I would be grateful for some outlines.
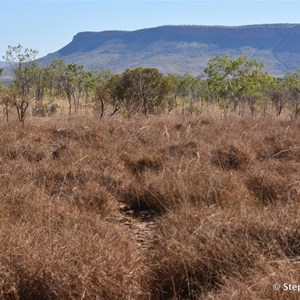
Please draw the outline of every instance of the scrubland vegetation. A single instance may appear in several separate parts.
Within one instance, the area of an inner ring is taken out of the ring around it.
[[[31,118],[23,127],[13,122],[1,121],[0,150],[1,213],[0,244],[1,261],[0,272],[0,299],[298,299],[299,293],[292,291],[272,291],[272,283],[299,283],[300,233],[299,229],[300,161],[300,122],[265,118],[249,118],[187,117],[177,114],[149,117],[136,116],[128,120],[118,116],[100,121],[94,118],[76,117],[66,120],[61,117]],[[150,221],[154,224],[148,247],[135,239],[134,229]],[[124,223],[125,211],[134,210],[130,227]],[[146,211],[150,217],[146,220],[140,219],[139,211]]]
[[[300,254],[300,136],[299,109],[300,89],[298,73],[290,74],[283,79],[275,79],[261,71],[260,64],[242,57],[231,61],[226,56],[211,60],[206,71],[207,78],[171,74],[165,77],[157,69],[141,68],[114,75],[106,72],[97,75],[84,72],[83,67],[56,62],[49,69],[39,68],[29,58],[36,53],[28,49],[22,54],[22,47],[14,47],[7,52],[8,57],[17,52],[21,61],[14,65],[14,80],[11,86],[1,88],[0,97],[3,110],[0,119],[0,299],[213,299],[299,299],[299,293],[295,291],[283,291],[283,283],[300,284],[299,262]],[[271,287],[274,282],[281,285],[279,292]]]
[[[10,46],[3,57],[10,65],[13,78],[12,83],[8,86],[0,86],[0,102],[7,121],[10,119],[11,111],[16,114],[20,123],[24,124],[28,112],[36,116],[47,116],[55,114],[59,109],[67,109],[69,115],[85,112],[92,109],[101,119],[105,116],[112,116],[118,113],[129,118],[139,113],[146,115],[168,112],[181,108],[183,114],[191,114],[202,115],[206,103],[221,108],[225,117],[232,112],[240,116],[250,115],[254,117],[272,112],[277,116],[288,115],[292,119],[296,119],[300,112],[300,71],[291,72],[280,78],[274,77],[266,72],[262,63],[243,56],[231,59],[226,55],[209,60],[206,69],[196,77],[191,74],[172,74],[164,75],[158,69],[141,67],[118,74],[105,70],[101,72],[86,72],[83,67],[75,64],[66,64],[62,61],[53,61],[49,66],[39,66],[36,60],[37,50],[27,48],[23,50],[22,45]],[[64,100],[62,106],[59,100]]]

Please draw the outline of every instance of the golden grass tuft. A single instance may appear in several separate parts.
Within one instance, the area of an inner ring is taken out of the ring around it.
[[[225,146],[227,145],[221,145],[212,151],[212,163],[224,170],[239,170],[246,169],[248,164],[249,164],[250,159],[244,152],[240,150],[236,147],[232,145]]]

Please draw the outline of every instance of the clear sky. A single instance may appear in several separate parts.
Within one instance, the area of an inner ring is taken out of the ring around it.
[[[93,0],[95,1],[71,0],[61,1],[57,0],[16,1],[12,0],[8,1],[0,0],[0,15],[1,19],[0,34],[0,61],[8,45],[21,44],[25,47],[39,50],[39,57],[58,50],[70,42],[76,33],[85,31],[122,30],[132,30],[163,25],[238,25],[280,23],[300,23],[300,0],[287,1],[275,0],[237,0],[233,1],[223,0],[212,0],[208,1],[200,0],[189,1],[153,0],[126,1],[128,0],[111,1]]]

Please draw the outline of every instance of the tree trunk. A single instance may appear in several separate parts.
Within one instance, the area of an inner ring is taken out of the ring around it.
[[[69,96],[68,98],[69,108],[69,117],[71,115],[72,105],[72,100]]]
[[[8,107],[8,103],[5,103],[5,110],[6,120],[8,123],[9,119]]]

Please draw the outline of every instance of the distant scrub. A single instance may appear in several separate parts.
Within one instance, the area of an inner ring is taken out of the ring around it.
[[[257,117],[272,114],[278,117],[287,116],[292,119],[297,119],[300,112],[300,71],[288,73],[282,78],[272,76],[264,71],[264,64],[244,56],[229,58],[227,54],[211,58],[203,72],[194,77],[191,73],[179,74],[172,73],[165,75],[156,68],[146,67],[137,67],[118,74],[105,70],[99,73],[86,71],[82,65],[66,64],[62,60],[52,61],[50,65],[42,67],[35,60],[38,50],[25,48],[20,45],[14,46],[9,46],[4,57],[12,69],[13,80],[10,86],[0,86],[0,104],[3,109],[3,114],[6,120],[16,119],[23,125],[29,110],[33,116],[47,117],[56,115],[59,107],[61,115],[82,115],[93,114],[100,117],[120,115],[129,118],[138,114],[151,115],[167,114],[180,111],[185,116],[200,116],[214,109],[226,117],[233,115]],[[278,155],[283,155],[287,149],[283,149]]]

